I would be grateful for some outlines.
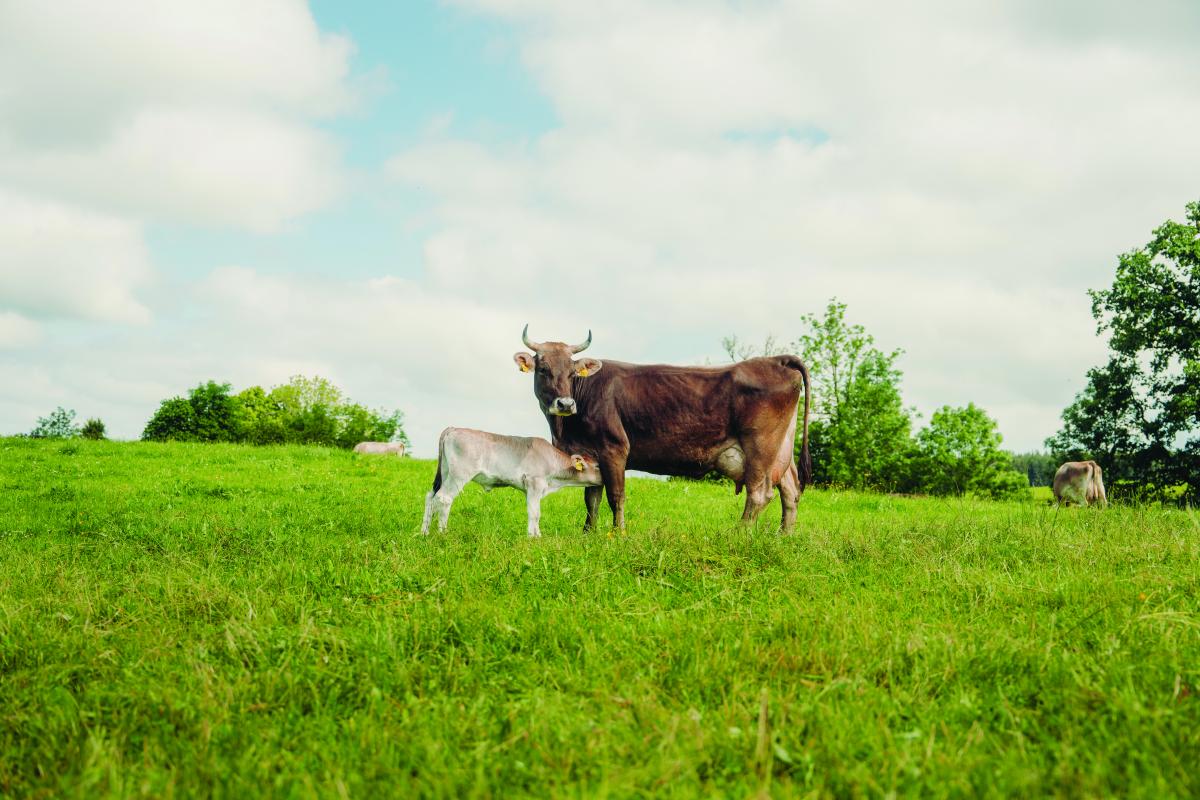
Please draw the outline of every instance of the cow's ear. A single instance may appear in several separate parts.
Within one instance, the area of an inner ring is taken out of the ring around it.
[[[529,372],[535,367],[534,356],[526,352],[520,351],[513,355],[513,359],[522,372]]]
[[[582,471],[586,468],[586,460],[580,455],[576,454],[571,456],[572,465],[575,470]]]
[[[592,358],[577,359],[574,363],[574,372],[577,377],[586,377],[599,371],[603,365],[602,361]]]

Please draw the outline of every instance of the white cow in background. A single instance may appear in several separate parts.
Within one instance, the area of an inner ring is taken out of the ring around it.
[[[361,442],[353,448],[353,453],[368,454],[394,454],[399,457],[405,455],[405,448],[403,443],[399,442]]]
[[[1056,503],[1073,502],[1085,506],[1096,502],[1102,507],[1107,507],[1107,502],[1101,467],[1093,460],[1077,462],[1066,462],[1059,467],[1053,481],[1053,492]]]
[[[519,489],[526,494],[529,537],[540,537],[540,505],[543,497],[561,488],[569,486],[601,486],[602,480],[596,459],[578,455],[568,455],[541,438],[507,436],[476,430],[450,427],[440,433],[438,467],[431,491],[427,494],[422,529],[422,533],[428,533],[435,504],[439,512],[439,530],[445,530],[453,500],[469,482],[478,483],[486,489],[505,486]]]

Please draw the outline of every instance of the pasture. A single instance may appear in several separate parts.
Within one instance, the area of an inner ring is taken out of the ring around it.
[[[417,535],[434,462],[358,456],[325,448],[41,441],[0,439],[0,795],[13,796],[637,796],[1123,795],[1159,798],[1200,794],[1200,521],[1183,510],[1117,505],[1106,511],[1048,508],[1044,503],[941,500],[810,490],[801,500],[796,536],[777,537],[778,499],[754,532],[734,527],[743,501],[723,485],[630,480],[627,534],[581,534],[582,492],[567,489],[544,500],[541,540],[527,540],[522,495],[470,486],[456,502],[447,535]]]

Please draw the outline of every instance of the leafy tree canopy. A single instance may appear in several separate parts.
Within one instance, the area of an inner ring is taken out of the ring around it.
[[[1200,201],[1186,206],[1186,223],[1168,221],[1154,231],[1150,243],[1120,256],[1111,288],[1089,292],[1098,333],[1108,333],[1109,363],[1088,371],[1088,384],[1063,413],[1063,427],[1046,444],[1062,458],[1094,458],[1105,470],[1112,485],[1135,485],[1140,493],[1165,496],[1182,486],[1191,501],[1200,500]]]
[[[72,438],[80,435],[80,429],[74,422],[76,414],[75,410],[67,410],[59,406],[47,416],[38,418],[36,425],[29,435],[33,438]]]
[[[915,485],[928,493],[938,495],[961,495],[968,492],[1000,498],[1028,490],[1027,478],[1013,468],[1012,457],[1001,449],[1002,436],[997,429],[997,423],[980,408],[971,403],[961,409],[944,406],[933,413],[928,426],[916,435],[917,452],[912,464]]]
[[[231,395],[231,384],[208,381],[191,390],[187,399],[177,397],[163,402],[143,433],[143,439],[195,441],[233,441],[257,444],[297,443],[350,447],[363,440],[409,442],[402,426],[403,416],[399,411],[370,410],[345,398],[341,390],[326,379],[318,377],[293,376],[288,383],[274,387],[269,393],[259,386],[250,387]]]

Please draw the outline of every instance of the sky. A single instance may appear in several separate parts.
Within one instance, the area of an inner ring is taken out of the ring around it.
[[[902,348],[903,398],[926,418],[940,405],[979,404],[997,420],[1008,449],[1038,449],[1107,350],[1092,321],[1087,290],[1110,285],[1118,255],[1147,242],[1154,228],[1200,197],[1200,5],[1192,1],[923,0],[900,4],[812,0],[407,0],[389,3],[273,0],[0,2],[0,434],[26,432],[58,405],[104,420],[112,437],[135,439],[160,402],[209,379],[270,388],[297,374],[325,376],[366,406],[403,410],[416,455],[430,456],[445,425],[546,436],[530,381],[511,361],[526,322],[534,340],[595,341],[589,354],[635,362],[695,364],[723,361],[722,336],[789,341],[835,296],[886,350]]]

